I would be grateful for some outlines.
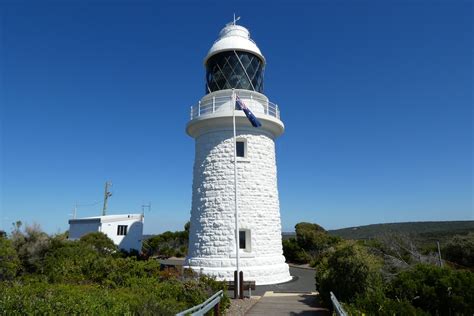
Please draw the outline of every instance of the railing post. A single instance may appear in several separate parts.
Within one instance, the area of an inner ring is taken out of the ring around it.
[[[201,101],[199,101],[198,106],[198,116],[200,116],[201,112]]]
[[[215,111],[215,96],[213,96],[213,106],[212,110],[213,108],[212,112],[214,113]]]
[[[220,302],[215,305],[214,306],[213,310],[214,314],[214,316],[220,316]]]

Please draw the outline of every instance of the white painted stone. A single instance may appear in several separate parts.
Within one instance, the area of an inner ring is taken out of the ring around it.
[[[215,276],[220,279],[232,280],[235,267],[235,258],[233,156],[234,145],[232,130],[207,131],[196,138],[190,237],[190,246],[186,264],[196,271]],[[262,128],[258,129],[251,127],[248,121],[238,127],[237,137],[247,139],[247,158],[237,158],[239,221],[239,229],[249,229],[251,233],[251,250],[247,252],[241,249],[240,256],[240,265],[246,279],[255,281],[259,284],[280,283],[291,279],[288,268],[282,255],[281,230],[277,184],[277,173],[275,157],[275,146],[273,136]]]
[[[191,119],[186,126],[186,132],[195,139],[195,154],[189,249],[185,265],[199,273],[204,273],[215,277],[220,280],[232,280],[236,264],[234,177],[234,164],[233,113],[232,90],[218,90],[204,96],[196,107],[191,107]],[[280,119],[278,107],[270,102],[265,95],[252,91],[239,89],[235,91],[241,99],[252,111],[262,124],[260,128],[252,127],[243,111],[235,111],[237,138],[247,141],[246,157],[237,159],[239,229],[249,231],[250,248],[239,250],[240,266],[246,280],[255,280],[257,285],[279,283],[292,280],[282,251],[281,228],[275,152],[275,139],[284,132],[284,125]],[[221,31],[219,39],[214,43],[205,60],[219,52],[236,50],[250,52],[265,60],[257,46],[250,38],[248,31],[243,26],[228,25]]]

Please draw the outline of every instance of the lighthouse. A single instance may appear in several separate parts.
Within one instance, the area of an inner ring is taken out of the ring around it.
[[[194,162],[189,247],[185,265],[197,272],[212,276],[219,280],[233,280],[234,270],[243,271],[245,280],[254,280],[257,285],[281,283],[292,280],[282,250],[281,225],[277,179],[275,140],[284,132],[284,125],[281,120],[279,107],[264,95],[264,80],[265,58],[245,27],[236,24],[235,20],[223,28],[204,60],[206,72],[205,94],[199,102],[191,107],[190,119],[186,127],[187,134],[195,139],[195,158]]]

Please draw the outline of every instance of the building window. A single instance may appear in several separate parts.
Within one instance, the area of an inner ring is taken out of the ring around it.
[[[240,157],[245,158],[246,156],[246,141],[242,139],[238,139],[236,142],[236,153],[237,157]]]
[[[247,252],[249,252],[251,251],[250,238],[250,230],[246,229],[242,229],[244,230],[239,230],[239,248]]]
[[[242,230],[240,230],[239,233],[239,248],[241,249],[245,249],[246,247],[246,232]]]
[[[128,225],[118,225],[117,230],[117,235],[127,235],[127,231]]]

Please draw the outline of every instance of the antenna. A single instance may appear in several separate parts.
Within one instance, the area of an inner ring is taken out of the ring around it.
[[[105,186],[104,198],[104,202],[102,216],[105,216],[106,214],[106,213],[108,198],[113,195],[112,194],[109,190],[109,187],[113,185],[112,184],[110,181],[106,181]]]
[[[144,216],[145,210],[145,208],[148,208],[149,213],[151,210],[151,202],[147,203],[149,204],[143,204],[142,207],[142,216]]]

